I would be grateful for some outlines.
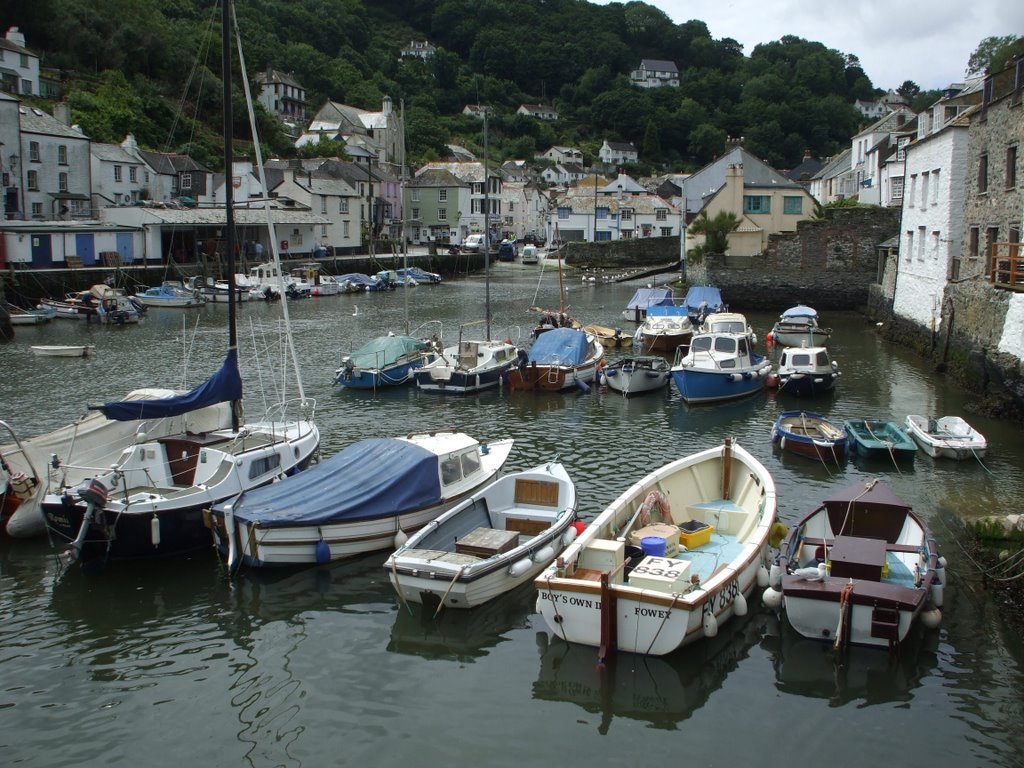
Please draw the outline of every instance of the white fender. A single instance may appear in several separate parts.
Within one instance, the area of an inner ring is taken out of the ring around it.
[[[396,549],[404,545],[408,540],[408,536],[399,528],[394,537],[393,542]]]
[[[555,550],[553,545],[549,544],[534,552],[533,559],[534,563],[549,563],[555,556]]]
[[[781,607],[783,595],[780,590],[770,587],[765,589],[762,595],[762,600],[765,606],[776,611]]]
[[[154,512],[150,525],[151,531],[151,539],[153,546],[159,548],[161,541],[161,524],[158,515]]]
[[[734,614],[741,617],[746,615],[748,611],[748,605],[745,596],[739,591],[734,601],[733,606]]]
[[[942,617],[941,611],[936,608],[932,609],[921,611],[920,617],[923,625],[929,629],[936,629],[940,625]]]
[[[782,573],[781,568],[777,563],[772,563],[769,574],[769,585],[775,589],[780,589],[781,583],[781,577]]]
[[[561,536],[563,547],[566,547],[573,542],[578,535],[577,529],[571,525]]]
[[[944,586],[938,579],[934,579],[931,586],[930,595],[932,603],[938,608],[942,607],[944,600]]]
[[[718,631],[718,623],[713,611],[709,608],[705,608],[705,612],[703,620],[703,632],[705,637],[712,638],[716,636]]]
[[[508,570],[509,575],[513,577],[518,577],[528,572],[532,564],[532,560],[528,557],[515,562],[511,565]]]
[[[770,582],[770,575],[768,570],[763,564],[759,568],[757,575],[757,584],[759,588],[764,588],[768,586]]]

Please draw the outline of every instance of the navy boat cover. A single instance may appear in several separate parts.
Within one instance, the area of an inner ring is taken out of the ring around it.
[[[230,349],[219,371],[190,392],[170,398],[162,399],[119,401],[109,402],[97,408],[109,419],[122,421],[163,418],[189,413],[217,403],[236,401],[242,399],[242,382],[238,366],[237,349]]]
[[[557,328],[546,331],[537,337],[528,352],[528,362],[544,365],[580,365],[586,360],[590,351],[590,345],[584,332],[570,328]]]
[[[437,455],[418,445],[394,438],[374,438],[356,442],[330,458],[282,481],[243,493],[234,502],[233,512],[237,519],[268,528],[339,523],[394,516],[438,504],[442,501]],[[213,509],[222,514],[229,501],[216,504]]]

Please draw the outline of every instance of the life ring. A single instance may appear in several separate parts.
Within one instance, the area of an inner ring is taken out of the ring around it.
[[[670,511],[670,507],[666,497],[661,491],[656,490],[652,490],[645,498],[641,506],[639,521],[642,527],[651,524],[651,512],[656,506],[661,517],[661,522],[671,522],[672,519]]]

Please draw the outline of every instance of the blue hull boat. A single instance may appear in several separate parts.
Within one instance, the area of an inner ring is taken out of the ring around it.
[[[672,369],[672,378],[686,403],[704,403],[731,400],[754,394],[765,387],[766,379],[771,370],[771,363],[762,356],[751,351],[749,337],[744,333],[711,333],[695,335],[686,354],[678,354]]]
[[[427,341],[405,336],[390,335],[375,338],[350,355],[343,358],[342,363],[335,373],[335,383],[350,389],[373,389],[403,385],[412,380],[413,371],[436,358],[431,344]]]

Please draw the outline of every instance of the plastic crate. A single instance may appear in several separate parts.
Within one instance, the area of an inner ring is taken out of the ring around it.
[[[691,520],[680,524],[680,543],[688,549],[695,549],[709,542],[714,529],[711,525],[695,520]]]

